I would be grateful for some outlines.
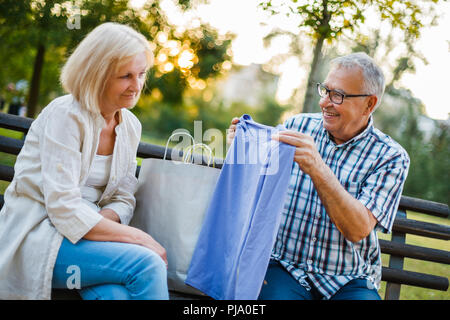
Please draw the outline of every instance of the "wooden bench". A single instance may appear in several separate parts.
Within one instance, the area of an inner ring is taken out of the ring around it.
[[[387,281],[384,299],[389,300],[398,300],[400,296],[401,285],[407,285],[420,287],[428,289],[446,291],[450,285],[447,277],[404,270],[404,261],[406,257],[423,261],[429,261],[450,265],[450,252],[446,250],[441,250],[412,245],[405,243],[406,234],[417,235],[428,238],[450,240],[450,226],[413,220],[406,217],[406,210],[447,218],[449,217],[449,210],[448,205],[410,197],[402,196],[394,224],[391,240],[380,240],[381,252],[389,256],[389,265],[382,268],[382,281]],[[24,133],[26,135],[33,119],[0,113],[0,127]],[[138,149],[137,157],[144,158],[164,158],[164,147],[141,142]],[[24,141],[0,135],[0,152],[16,155],[21,151]],[[54,290],[53,299],[80,299],[74,291],[64,290]],[[11,181],[14,175],[14,168],[10,166],[0,165],[0,180]],[[203,297],[171,292],[170,299],[199,299]],[[0,195],[0,207],[3,206],[3,195]],[[221,169],[221,161],[217,161],[217,167]],[[139,167],[136,174],[139,175]]]

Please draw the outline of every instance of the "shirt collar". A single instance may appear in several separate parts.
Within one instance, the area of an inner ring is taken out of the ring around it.
[[[322,127],[326,134],[327,142],[329,143],[333,143],[337,149],[338,148],[345,147],[345,146],[350,145],[362,139],[368,135],[373,129],[373,119],[372,115],[370,115],[368,123],[365,129],[359,134],[342,144],[338,145],[334,142],[330,133],[324,128],[323,124],[323,120],[322,118],[320,123]]]
[[[100,112],[96,113],[93,113],[93,116],[97,126],[103,128],[106,124],[105,120],[101,114]],[[118,111],[118,123],[116,127],[116,128],[120,126],[121,125],[123,121],[122,108]]]

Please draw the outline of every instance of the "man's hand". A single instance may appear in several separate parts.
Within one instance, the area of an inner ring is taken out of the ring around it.
[[[329,217],[346,239],[353,242],[357,242],[368,236],[378,222],[371,212],[360,202],[346,191],[329,167],[325,164],[318,151],[313,138],[308,135],[299,132],[289,131],[282,131],[272,137],[275,140],[295,146],[296,150],[294,155],[294,159],[299,165],[301,170],[310,176],[321,201]]]
[[[227,145],[230,145],[232,142],[235,136],[236,128],[236,124],[240,122],[239,118],[236,118],[236,117],[232,119],[230,126],[227,131]]]
[[[288,144],[295,146],[296,148],[294,156],[294,160],[298,163],[302,171],[310,175],[314,173],[314,170],[320,170],[324,163],[318,151],[313,138],[306,134],[298,132],[287,130],[289,131],[281,131],[276,134],[272,136],[272,139]]]

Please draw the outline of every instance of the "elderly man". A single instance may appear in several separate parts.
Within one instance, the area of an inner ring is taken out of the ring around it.
[[[272,138],[296,147],[288,191],[282,213],[281,222],[269,265],[259,298],[292,300],[297,299],[359,299],[366,300],[381,299],[377,292],[381,278],[381,257],[376,231],[390,233],[409,166],[409,158],[405,150],[388,136],[373,126],[372,114],[381,102],[385,84],[383,73],[370,57],[363,53],[354,53],[333,60],[326,81],[317,85],[320,101],[321,114],[298,114],[285,121],[287,130]],[[238,119],[234,118],[230,127],[229,139],[233,138],[233,132]]]

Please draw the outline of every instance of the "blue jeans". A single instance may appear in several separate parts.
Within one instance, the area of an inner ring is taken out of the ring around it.
[[[319,291],[310,283],[311,290],[307,290],[286,271],[278,262],[271,260],[265,277],[265,281],[262,287],[259,297],[260,300],[319,300],[323,298]],[[368,280],[362,279],[353,279],[336,292],[336,294],[329,300],[382,300],[374,286],[368,283]]]
[[[53,273],[52,288],[67,289],[77,288],[82,298],[87,300],[168,300],[167,275],[166,266],[162,258],[152,251],[142,246],[128,243],[92,241],[82,239],[74,244],[64,238],[59,250]]]

